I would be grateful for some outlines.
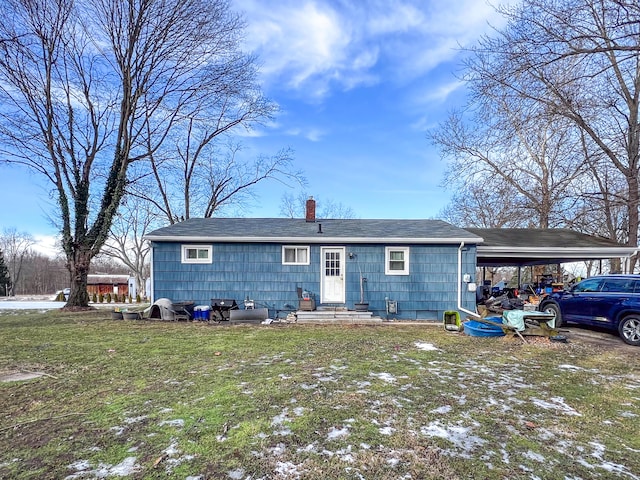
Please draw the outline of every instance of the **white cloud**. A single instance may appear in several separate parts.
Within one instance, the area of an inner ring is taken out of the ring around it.
[[[299,136],[313,142],[317,142],[321,140],[325,133],[322,129],[312,128],[305,130],[298,128],[293,128],[284,132],[288,135],[293,136]]]
[[[277,84],[287,89],[304,92],[305,96],[318,99],[329,94],[333,88],[347,90],[363,85],[370,85],[389,80],[404,83],[426,74],[443,63],[451,61],[459,54],[459,47],[468,45],[490,29],[489,23],[499,24],[500,20],[488,3],[476,0],[451,1],[447,0],[357,0],[337,2],[329,0],[234,0],[235,7],[244,12],[248,25],[247,47],[259,54],[263,65],[262,72],[267,85]]]
[[[33,250],[39,253],[51,257],[55,257],[62,252],[57,244],[59,240],[57,236],[47,235],[32,235],[36,243],[32,246]]]

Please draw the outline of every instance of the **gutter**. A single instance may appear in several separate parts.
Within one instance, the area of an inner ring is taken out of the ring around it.
[[[458,250],[458,280],[457,303],[457,309],[460,311],[478,318],[482,318],[477,312],[473,312],[462,307],[462,286],[463,282],[462,275],[462,250],[465,246],[465,242],[461,240]]]
[[[207,243],[290,243],[294,242],[316,244],[340,244],[351,243],[355,244],[378,243],[383,243],[387,245],[408,244],[456,244],[460,242],[471,241],[474,243],[482,242],[482,238],[459,238],[455,237],[439,238],[430,237],[422,238],[400,237],[340,237],[330,236],[324,237],[322,233],[315,236],[254,236],[209,236],[191,235],[187,236],[147,235],[142,238],[148,241],[157,242]]]

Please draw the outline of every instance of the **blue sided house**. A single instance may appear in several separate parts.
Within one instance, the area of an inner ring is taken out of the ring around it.
[[[315,219],[315,200],[308,199],[305,219],[277,218],[195,218],[153,231],[145,237],[152,245],[151,280],[152,302],[163,297],[175,302],[193,302],[197,305],[209,305],[213,299],[233,299],[242,307],[244,301],[251,300],[256,306],[268,308],[270,317],[299,308],[301,295],[312,300],[315,308],[365,309],[382,318],[439,320],[447,310],[475,310],[476,287],[474,283],[477,246],[482,237],[439,220],[345,219]]]

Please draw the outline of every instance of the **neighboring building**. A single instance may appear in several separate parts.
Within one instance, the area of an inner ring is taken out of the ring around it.
[[[352,309],[361,301],[361,277],[366,278],[364,284],[364,300],[373,314],[384,318],[442,320],[445,310],[475,310],[475,290],[476,246],[483,238],[439,220],[397,220],[315,219],[315,201],[309,199],[305,219],[271,218],[222,218],[192,219],[153,231],[145,237],[152,245],[151,276],[151,299],[168,298],[173,301],[207,305],[215,298],[234,299],[239,304],[248,299],[255,302],[256,307],[267,307],[272,318],[279,312],[298,309],[300,291],[309,292],[318,307],[341,307]],[[388,313],[389,301],[396,302],[397,313]]]
[[[108,293],[128,296],[131,291],[130,288],[130,279],[129,275],[94,274],[89,274],[87,278],[87,292],[91,297],[94,293],[97,295],[101,294],[105,295]],[[134,291],[131,295],[135,295]]]

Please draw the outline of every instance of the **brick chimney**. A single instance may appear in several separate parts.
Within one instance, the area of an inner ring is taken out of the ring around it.
[[[309,197],[309,198],[306,202],[306,222],[315,222],[316,218],[316,203],[313,197]]]

